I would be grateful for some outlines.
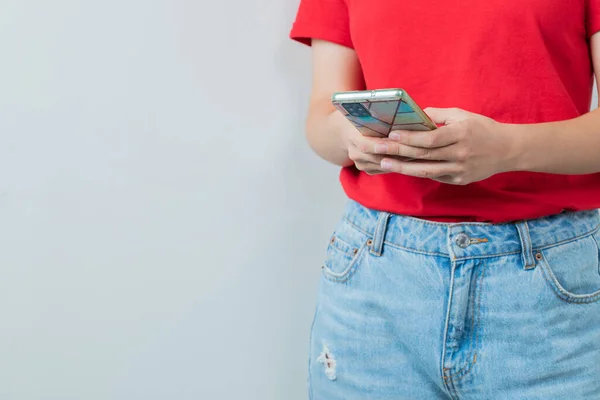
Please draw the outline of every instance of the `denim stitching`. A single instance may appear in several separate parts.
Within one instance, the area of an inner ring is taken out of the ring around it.
[[[518,222],[522,222],[521,220],[517,221],[508,221],[499,223],[479,222],[474,222],[470,221],[457,223],[455,222],[440,222],[427,220],[410,216],[400,215],[400,217],[420,223],[427,225],[446,227],[469,226],[478,226],[482,227],[495,226],[501,226],[512,225]],[[541,217],[540,220],[546,219],[549,217]],[[398,216],[398,214],[391,214],[391,216]],[[362,208],[363,206],[357,203],[358,206]],[[567,214],[573,214],[572,212]],[[600,223],[598,226],[600,227]]]
[[[562,241],[555,243],[538,247],[537,246],[536,250],[543,250],[558,246],[564,244],[570,243],[584,238],[588,236],[594,235],[599,229],[600,225],[599,226],[592,230],[572,238],[566,239]]]
[[[390,217],[390,213],[385,213],[387,214],[384,218],[384,214],[381,214],[378,221],[374,237],[373,238],[373,247],[371,247],[371,253],[379,257],[383,254],[382,253],[385,241],[385,237]]]
[[[311,325],[309,339],[309,347],[310,351],[308,363],[308,377],[307,377],[309,400],[312,400],[314,396],[313,390],[312,379],[312,359],[313,355],[312,353],[314,349],[312,348],[312,344],[314,336],[314,328],[318,313],[319,313],[319,307],[318,301],[315,307],[315,311]],[[319,287],[319,292],[321,289]]]
[[[354,274],[358,268],[359,262],[368,246],[367,247],[366,243],[361,246],[356,255],[354,255],[348,266],[341,273],[337,273],[333,272],[330,268],[325,265],[322,266],[323,275],[326,279],[335,283],[344,283],[348,281]]]
[[[471,367],[475,364],[478,339],[478,328],[476,331],[475,326],[479,327],[481,315],[480,310],[481,306],[482,288],[482,283],[485,272],[486,264],[483,264],[481,273],[477,280],[477,284],[476,288],[477,292],[477,308],[474,307],[473,314],[472,328],[474,339],[471,343],[469,354],[469,361],[459,370],[453,374],[448,374],[446,380],[452,382],[452,383],[461,379],[470,371]],[[468,368],[461,376],[457,377],[467,367]],[[473,306],[475,306],[475,298],[473,298]],[[477,324],[475,324],[475,319],[477,319]]]
[[[530,269],[527,267],[535,266],[535,261],[533,255],[533,248],[532,250],[533,245],[531,240],[531,236],[529,226],[530,225],[526,223],[524,224],[527,235],[528,241],[528,245],[529,249],[522,249],[523,251],[528,250],[529,254],[524,254],[525,258],[525,263],[524,267],[528,269]],[[533,264],[529,264],[529,262],[533,262]]]
[[[590,304],[595,302],[600,299],[600,290],[594,292],[588,295],[577,295],[569,292],[562,287],[555,277],[549,264],[545,258],[540,262],[542,266],[542,271],[546,281],[551,287],[556,296],[560,299],[566,302],[578,304]]]
[[[338,236],[334,234],[331,238],[335,240],[329,244],[330,249],[332,249],[336,250],[351,257],[353,257],[356,255],[351,251],[347,251],[336,245],[335,243],[340,242],[345,246],[350,249],[352,249],[359,248],[352,245],[344,240],[339,238]]]
[[[600,253],[600,243],[599,243],[597,238],[596,240],[595,234],[592,234],[591,236],[595,243],[598,248],[599,252]],[[600,263],[599,261],[598,270],[599,275],[600,273]],[[599,257],[600,255],[599,253]],[[599,258],[600,260],[600,256]]]
[[[383,241],[384,246],[389,246],[404,250],[410,252],[425,255],[431,255],[436,256],[449,257],[449,255],[447,254],[435,252],[430,252],[416,249],[408,248],[402,246],[398,244],[387,241]],[[358,231],[363,234],[369,238],[374,239],[374,235],[370,233],[355,225],[344,216],[345,221],[354,229]]]
[[[590,231],[586,232],[574,237],[555,243],[533,248],[534,252],[554,247],[563,244],[578,240],[586,236],[592,235],[600,230],[600,224],[599,224]],[[405,247],[399,244],[387,241],[384,241],[384,245],[393,247],[417,254],[438,256],[450,258],[450,254],[421,250]],[[521,250],[513,251],[500,253],[476,255],[455,258],[456,261],[476,259],[484,259],[511,255],[520,254]],[[356,225],[346,217],[342,219],[351,226],[350,227],[356,230],[370,238],[374,237],[372,233],[366,231]],[[513,223],[504,223],[502,224],[497,224],[495,226],[508,225]],[[473,225],[479,223],[466,223],[460,225]],[[435,224],[444,224],[442,223],[432,223]]]
[[[487,254],[468,256],[461,257],[455,258],[456,261],[478,259],[485,259],[504,256],[511,255],[516,255],[521,254],[521,251],[510,251],[512,252],[497,253],[491,254]]]
[[[369,236],[369,237],[373,238],[373,234],[364,230],[358,226],[356,225],[346,217],[343,217],[344,221],[350,225],[351,227],[360,232],[364,234]]]
[[[474,351],[468,364],[469,368],[459,377],[455,378],[459,373],[452,374],[454,375],[449,376],[449,380],[451,381],[453,386],[456,381],[460,380],[466,376],[476,362],[477,353],[478,352]],[[477,328],[480,324],[481,314],[480,310],[481,306],[481,301],[482,293],[481,286],[485,272],[486,265],[484,264],[481,275],[479,280],[478,287],[479,291],[477,297],[478,298],[477,303]],[[475,330],[475,348],[477,348],[478,339],[479,335],[478,334],[479,330]]]
[[[598,247],[600,251],[600,243],[596,237],[595,238],[595,234],[592,234],[591,236],[594,241],[595,241],[597,246],[598,246]]]
[[[452,399],[455,400],[460,400],[458,390],[455,384],[456,380],[448,380],[451,382],[449,382],[451,386],[453,391],[451,395]]]
[[[440,256],[441,257],[450,258],[449,254],[435,252],[431,252],[419,250],[402,246],[395,243],[389,242],[384,242],[385,246],[389,246],[398,249],[413,253],[424,255]]]

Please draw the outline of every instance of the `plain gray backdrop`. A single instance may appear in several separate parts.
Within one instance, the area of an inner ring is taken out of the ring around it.
[[[313,155],[304,141],[303,128],[310,83],[310,50],[286,39],[299,0],[238,0],[234,1],[142,0],[4,0],[0,9],[0,343],[0,400],[153,400],[216,399],[305,400],[306,354],[322,251],[345,203],[335,169]]]

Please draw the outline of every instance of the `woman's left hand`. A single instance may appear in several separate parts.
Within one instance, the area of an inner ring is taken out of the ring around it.
[[[454,108],[448,109],[428,108],[424,110],[435,123],[444,125],[433,131],[393,131],[385,142],[381,141],[373,145],[373,154],[396,156],[382,159],[381,166],[384,170],[411,176],[433,179],[447,184],[464,185],[485,179],[495,174],[511,170],[512,156],[514,149],[514,140],[503,124],[481,115]],[[397,156],[415,159],[410,161],[401,161]]]

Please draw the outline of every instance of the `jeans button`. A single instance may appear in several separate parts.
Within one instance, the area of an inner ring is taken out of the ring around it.
[[[461,248],[467,248],[471,243],[470,237],[466,234],[465,233],[461,233],[457,235],[455,239],[455,243]]]

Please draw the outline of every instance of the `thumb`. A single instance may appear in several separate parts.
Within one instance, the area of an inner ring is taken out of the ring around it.
[[[466,119],[469,113],[461,109],[455,108],[442,108],[428,107],[423,110],[436,124],[440,124],[447,125],[451,123],[460,121]]]

